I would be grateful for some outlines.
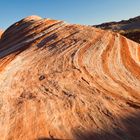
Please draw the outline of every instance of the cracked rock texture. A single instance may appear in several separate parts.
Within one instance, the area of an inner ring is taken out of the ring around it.
[[[77,25],[73,25],[60,21],[49,19],[43,19],[37,16],[30,16],[14,24],[4,32],[0,41],[0,140],[7,140],[79,140],[140,140],[140,45],[132,41],[127,39],[119,34],[109,31],[105,31],[88,26]]]

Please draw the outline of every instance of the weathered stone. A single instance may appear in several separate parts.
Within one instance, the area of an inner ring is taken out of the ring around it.
[[[60,21],[48,19],[42,19],[37,16],[30,16],[14,24],[4,32],[0,42],[0,140],[27,140],[55,139],[98,140],[140,140],[140,54],[140,45],[116,33],[109,31],[105,31],[88,26],[77,25],[73,25]],[[43,75],[40,80],[38,78]]]

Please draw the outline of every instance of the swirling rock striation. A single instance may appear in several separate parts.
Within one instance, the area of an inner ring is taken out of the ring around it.
[[[5,140],[44,140],[51,139],[100,140],[140,140],[140,54],[140,45],[127,39],[119,34],[109,31],[105,31],[88,26],[77,25],[73,25],[60,21],[49,19],[43,19],[37,16],[30,16],[16,23],[10,27],[4,32],[0,41],[0,139]]]

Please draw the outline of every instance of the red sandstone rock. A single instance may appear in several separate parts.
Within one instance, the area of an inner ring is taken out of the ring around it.
[[[3,32],[4,31],[0,29],[0,39],[1,37],[1,36]]]
[[[16,23],[5,31],[0,41],[0,140],[32,140],[63,139],[67,140],[71,139],[82,140],[140,140],[140,53],[140,45],[116,33],[102,30],[87,26],[66,24],[62,21],[58,21],[49,19],[42,19],[38,17],[28,17]]]

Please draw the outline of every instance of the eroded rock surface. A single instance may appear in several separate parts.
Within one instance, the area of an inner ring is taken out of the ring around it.
[[[0,41],[0,139],[5,140],[38,140],[57,139],[92,140],[140,140],[140,45],[116,33],[105,31],[88,26],[76,25],[71,25],[64,22],[48,19],[42,19],[37,16],[30,16],[14,24],[5,31]]]

